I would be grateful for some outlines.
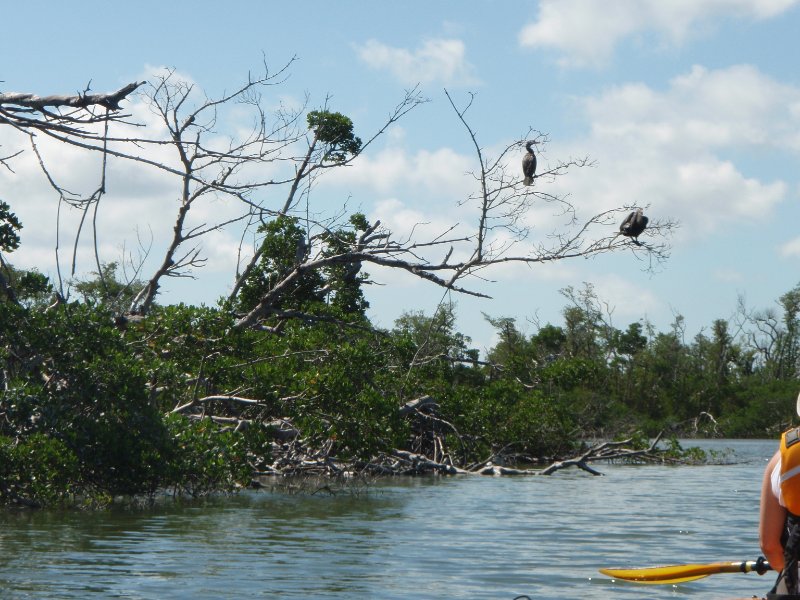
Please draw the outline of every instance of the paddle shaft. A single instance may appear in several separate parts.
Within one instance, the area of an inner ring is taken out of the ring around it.
[[[724,573],[745,573],[753,571],[762,574],[771,569],[770,565],[762,558],[756,561],[741,561],[719,562],[704,564],[693,564],[627,569],[600,569],[600,572],[613,578],[641,583],[664,584],[677,583],[699,579],[710,575]]]

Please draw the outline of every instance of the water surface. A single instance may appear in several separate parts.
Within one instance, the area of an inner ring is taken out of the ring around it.
[[[594,477],[582,471],[562,471],[551,477],[509,478],[476,477],[396,479],[373,486],[368,493],[308,496],[256,492],[195,504],[160,506],[152,509],[102,512],[17,512],[0,514],[0,598],[183,598],[512,599],[519,595],[549,599],[734,598],[764,593],[773,577],[750,574],[719,575],[677,586],[646,586],[612,581],[596,573],[598,568],[754,559],[759,555],[757,532],[759,488],[764,465],[776,447],[775,441],[713,441],[701,445],[736,450],[736,465],[683,467],[600,465],[605,477]]]

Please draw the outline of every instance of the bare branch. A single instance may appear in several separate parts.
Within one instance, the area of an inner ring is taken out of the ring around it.
[[[145,82],[133,82],[112,93],[102,94],[53,95],[41,97],[28,93],[0,93],[0,106],[10,111],[20,110],[15,107],[22,107],[41,112],[43,109],[66,106],[85,109],[94,106],[100,106],[113,111],[120,109],[120,102]]]

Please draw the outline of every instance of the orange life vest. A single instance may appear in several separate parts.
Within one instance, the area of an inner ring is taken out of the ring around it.
[[[789,512],[795,515],[800,515],[800,427],[785,431],[781,438],[780,452],[781,456],[780,485],[784,504]]]

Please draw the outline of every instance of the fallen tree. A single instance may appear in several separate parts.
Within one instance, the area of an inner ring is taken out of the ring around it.
[[[617,441],[602,441],[588,446],[577,455],[552,461],[549,465],[532,467],[508,466],[512,463],[541,463],[540,459],[522,457],[501,451],[478,463],[468,465],[460,463],[455,457],[458,453],[449,451],[442,432],[444,428],[457,435],[455,445],[464,443],[453,426],[436,414],[439,406],[431,396],[425,395],[404,404],[398,408],[398,414],[415,424],[415,438],[409,446],[430,449],[429,453],[395,449],[366,461],[342,458],[336,455],[336,443],[332,439],[316,446],[311,445],[289,418],[261,420],[231,415],[231,410],[241,413],[246,408],[262,405],[258,400],[227,396],[208,396],[175,408],[172,412],[182,414],[192,420],[209,420],[227,430],[239,431],[246,427],[264,427],[272,438],[271,462],[252,467],[254,477],[333,477],[427,475],[547,476],[568,468],[577,468],[596,476],[603,474],[592,467],[592,463],[624,462],[630,464],[677,464],[682,461],[667,449],[658,446],[662,439],[661,433],[644,448],[635,437]],[[209,414],[208,409],[214,402],[227,408],[225,415]]]

